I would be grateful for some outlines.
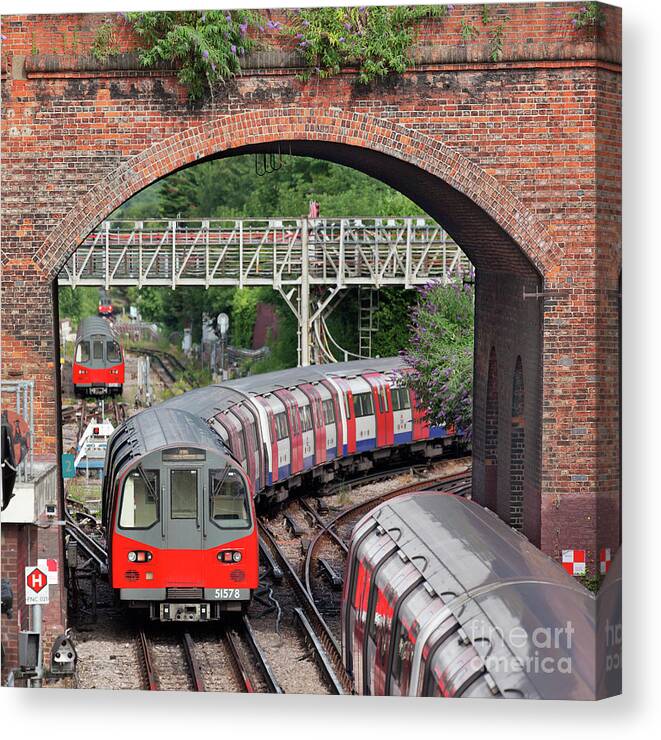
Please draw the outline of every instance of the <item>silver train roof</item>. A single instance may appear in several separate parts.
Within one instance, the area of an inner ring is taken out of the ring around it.
[[[373,517],[393,538],[458,621],[487,666],[503,695],[564,699],[593,699],[595,695],[595,632],[596,602],[593,595],[556,563],[489,511],[474,503],[451,494],[421,493],[401,497],[374,509],[365,518]]]
[[[192,390],[163,402],[161,407],[182,408],[207,419],[218,412],[226,410],[247,397],[266,394],[282,388],[292,388],[303,383],[313,383],[330,377],[347,378],[368,372],[394,372],[407,366],[399,357],[363,360],[341,363],[332,363],[293,368],[245,377]]]

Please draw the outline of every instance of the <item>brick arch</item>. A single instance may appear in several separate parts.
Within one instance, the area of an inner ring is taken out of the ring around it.
[[[449,146],[422,133],[391,121],[361,113],[336,110],[282,108],[223,116],[179,132],[128,159],[93,186],[47,237],[35,256],[36,264],[54,278],[69,256],[92,230],[117,207],[145,187],[172,172],[203,160],[266,148],[282,141],[290,142],[292,153],[302,153],[348,164],[389,183],[414,200],[442,223],[478,266],[498,271],[544,275],[545,266],[555,262],[560,252],[542,223],[512,192],[472,161]]]

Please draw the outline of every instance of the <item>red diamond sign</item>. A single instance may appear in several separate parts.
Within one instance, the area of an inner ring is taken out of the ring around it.
[[[48,577],[46,573],[37,567],[32,566],[25,569],[25,588],[26,604],[47,604],[49,600]]]

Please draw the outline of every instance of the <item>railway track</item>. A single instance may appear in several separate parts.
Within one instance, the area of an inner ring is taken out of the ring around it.
[[[348,541],[337,531],[340,526],[351,528],[358,518],[373,508],[392,498],[409,493],[420,491],[440,491],[457,495],[466,495],[470,490],[471,471],[469,471],[443,476],[423,482],[412,483],[373,497],[343,510],[328,520],[324,520],[322,516],[305,500],[300,501],[301,506],[312,518],[320,530],[307,549],[304,566],[304,583],[307,591],[313,598],[312,585],[312,575],[318,562],[318,554],[325,540],[330,539],[344,554],[348,554]],[[328,568],[324,566],[323,571],[328,572]],[[344,570],[342,562],[341,573]]]
[[[251,693],[263,691],[270,693],[284,693],[278,680],[256,638],[249,620],[245,616],[238,624],[226,627],[218,633],[207,634],[197,630],[194,637],[191,631],[185,630],[179,636],[179,642],[172,642],[172,633],[165,633],[148,635],[144,629],[139,630],[137,638],[146,687],[150,690],[177,689],[186,688],[198,692],[218,690]],[[233,684],[228,682],[228,675],[223,671],[227,666],[234,678]]]
[[[151,366],[161,382],[166,386],[170,385],[182,376],[188,383],[194,383],[195,379],[190,376],[183,363],[172,354],[162,350],[149,349],[145,348],[131,348],[131,352],[148,356],[151,361]]]

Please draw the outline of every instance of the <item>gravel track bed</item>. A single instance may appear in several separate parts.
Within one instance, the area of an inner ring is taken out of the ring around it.
[[[158,635],[148,630],[146,634],[150,647],[155,671],[159,681],[160,690],[184,691],[192,690],[193,686],[180,635],[176,634],[177,630],[168,633],[159,630]]]
[[[238,693],[244,690],[236,674],[234,664],[224,637],[224,630],[214,625],[215,635],[209,631],[201,632],[190,630],[195,646],[195,652],[202,675],[206,691],[215,691],[231,693]]]

